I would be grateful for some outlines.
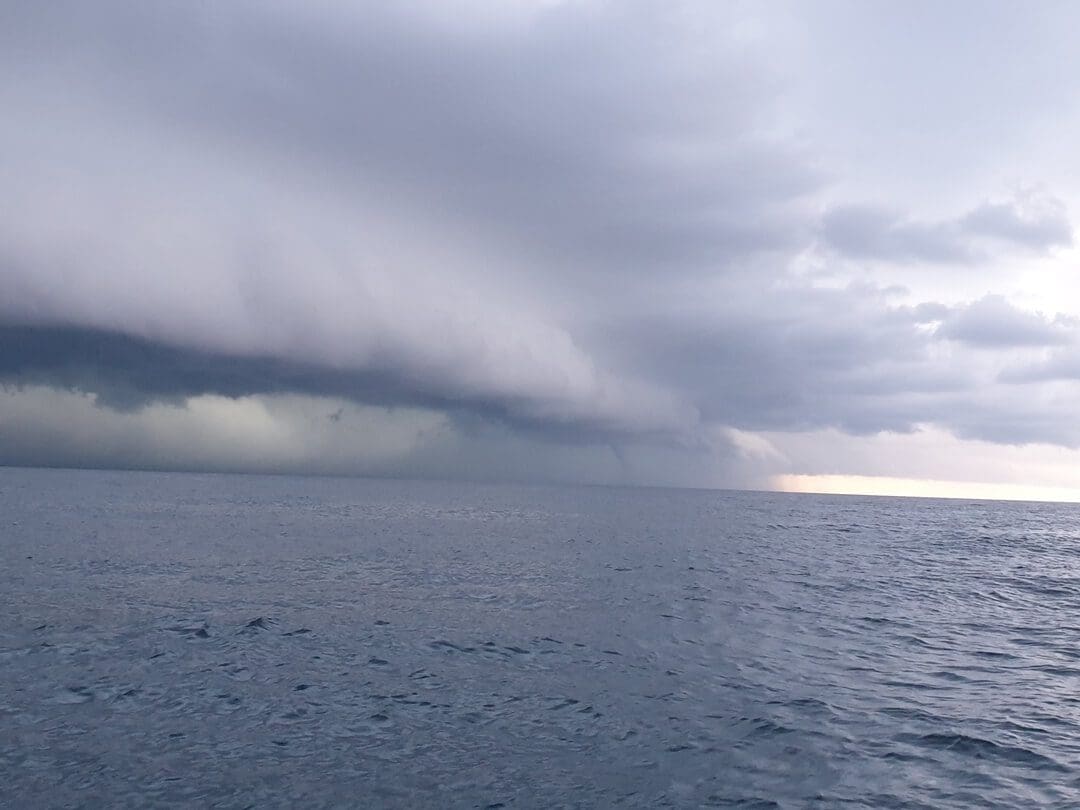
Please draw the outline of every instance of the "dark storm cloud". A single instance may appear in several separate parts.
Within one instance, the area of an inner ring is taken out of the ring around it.
[[[98,404],[118,410],[137,410],[152,402],[181,403],[193,396],[216,394],[234,398],[266,393],[301,392],[326,396],[344,396],[378,404],[446,405],[429,397],[427,401],[418,393],[377,374],[346,373],[270,358],[245,358],[173,347],[124,334],[72,327],[0,325],[0,380],[14,386],[43,385],[96,394]]]
[[[567,327],[549,317],[544,299],[567,297],[604,309],[611,290],[707,273],[749,257],[791,249],[802,227],[796,213],[816,174],[794,149],[759,132],[768,81],[751,62],[716,51],[692,58],[650,24],[677,25],[660,7],[636,3],[623,10],[570,5],[521,20],[459,30],[421,4],[353,9],[244,3],[210,7],[176,3],[11,5],[1,27],[12,82],[5,93],[30,121],[57,121],[41,137],[13,131],[5,138],[24,153],[10,184],[27,198],[12,215],[23,220],[6,246],[4,315],[14,322],[72,325],[215,355],[269,357],[393,380],[392,396],[433,397],[553,425],[610,425],[621,431],[692,428],[695,409],[676,392],[648,391],[645,382],[613,379]],[[309,226],[289,217],[298,175],[305,190],[321,180],[347,201]],[[274,242],[299,232],[323,254],[282,257]],[[114,364],[103,402],[126,402]],[[57,258],[52,231],[77,232]],[[367,255],[342,257],[342,239],[361,243]],[[501,258],[472,255],[474,243],[497,246]],[[349,210],[357,204],[380,209],[374,222]],[[450,296],[478,301],[478,312],[466,313]],[[233,259],[251,243],[258,243],[255,259]],[[255,377],[235,363],[244,391]],[[68,136],[73,114],[86,130]],[[534,296],[506,291],[523,282]],[[71,207],[57,212],[54,197]]]
[[[539,416],[526,406],[490,398],[448,395],[445,391],[392,370],[345,370],[269,357],[246,357],[179,348],[120,333],[68,327],[0,325],[0,385],[54,387],[94,395],[98,405],[120,411],[136,411],[154,403],[181,404],[191,397],[210,395],[238,398],[264,394],[300,394],[349,400],[367,405],[422,408],[449,413],[465,432],[474,424],[498,422],[524,433],[565,442],[625,440],[627,429],[600,419],[559,420],[551,416]],[[329,415],[330,421],[340,422],[340,410]]]

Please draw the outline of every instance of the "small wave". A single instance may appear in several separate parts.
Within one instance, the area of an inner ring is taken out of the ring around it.
[[[784,735],[796,733],[796,729],[780,724],[769,718],[754,718],[747,721],[752,724],[754,734],[761,734],[769,736]]]
[[[947,681],[959,683],[967,683],[971,681],[971,679],[958,673],[948,670],[939,670],[930,673],[932,677],[939,678]]]
[[[464,653],[472,653],[476,652],[476,647],[459,645],[444,639],[440,639],[430,643],[429,646],[433,649],[437,649],[446,650]]]
[[[777,802],[772,800],[753,797],[754,798],[733,798],[723,797],[716,795],[709,795],[705,801],[705,805],[709,807],[738,808],[741,810],[771,810],[782,807]]]
[[[1069,667],[1050,665],[1039,665],[1032,668],[1037,671],[1060,677],[1076,677],[1080,676],[1080,669]]]
[[[888,686],[903,689],[908,689],[922,691],[938,691],[950,688],[945,686],[908,681],[898,680],[887,680],[881,682],[883,686]]]
[[[898,624],[895,620],[884,617],[874,616],[863,616],[858,618],[860,621],[875,625]]]
[[[1020,746],[1005,745],[982,738],[959,733],[931,733],[923,735],[900,735],[900,739],[925,747],[967,755],[979,759],[993,759],[1036,768],[1066,771],[1064,767],[1051,758]]]
[[[917,720],[929,723],[939,724],[942,722],[942,718],[924,711],[906,706],[893,706],[880,709],[881,713],[893,717],[905,719]]]
[[[250,635],[256,634],[262,631],[269,630],[277,623],[274,619],[262,616],[258,616],[245,623],[238,631],[239,634]]]

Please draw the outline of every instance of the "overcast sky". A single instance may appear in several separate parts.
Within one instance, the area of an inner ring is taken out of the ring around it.
[[[1080,7],[1074,3],[609,1],[191,2],[15,0],[0,5],[0,463],[336,473],[707,486],[949,491],[1080,498],[1080,280],[1074,221],[1080,209]]]

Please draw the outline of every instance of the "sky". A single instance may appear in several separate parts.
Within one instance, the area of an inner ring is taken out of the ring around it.
[[[0,464],[370,475],[1080,500],[1080,281],[1074,221],[1080,206],[1080,54],[1074,46],[1080,7],[1071,2],[727,2],[704,0],[402,0],[398,2],[11,1],[0,6]]]

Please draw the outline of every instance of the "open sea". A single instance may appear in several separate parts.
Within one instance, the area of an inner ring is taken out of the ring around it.
[[[535,487],[318,478],[0,469],[0,806],[7,808],[429,808],[983,808],[1080,807],[1080,506],[649,489]]]

